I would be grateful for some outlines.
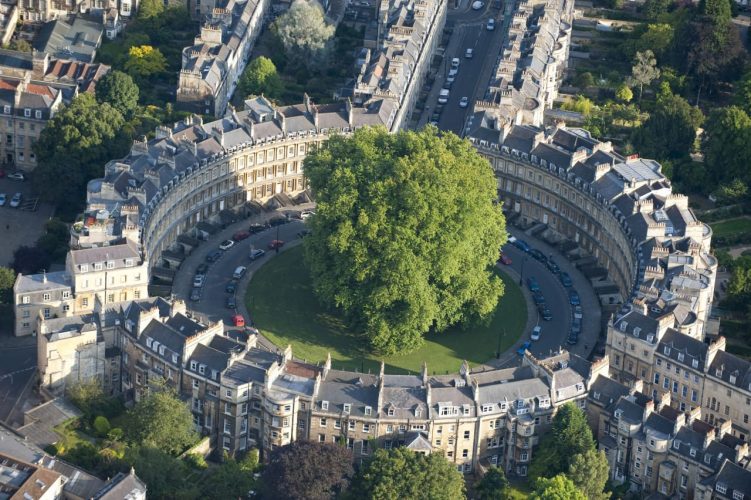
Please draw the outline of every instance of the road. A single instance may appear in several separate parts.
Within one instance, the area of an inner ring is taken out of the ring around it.
[[[28,342],[18,343],[15,338],[8,338],[9,342],[3,342],[0,353],[0,421],[10,424],[15,421],[22,421],[21,408],[23,400],[35,372],[37,351],[35,342],[29,346]]]
[[[196,267],[205,261],[205,256],[217,249],[219,244],[225,237],[229,237],[234,231],[246,229],[250,222],[246,222],[236,224],[222,232],[220,237],[215,237],[205,246],[196,251],[197,257],[192,255],[183,265],[175,280],[173,292],[188,303],[191,310],[211,321],[223,320],[225,324],[230,325],[232,316],[241,310],[228,309],[225,304],[230,294],[225,292],[226,285],[232,278],[234,270],[239,266],[246,266],[248,270],[245,278],[241,281],[236,297],[238,303],[244,300],[245,287],[250,274],[272,256],[274,252],[268,250],[268,245],[274,238],[289,242],[299,239],[296,234],[306,227],[302,221],[294,221],[265,231],[238,242],[230,249],[224,252],[221,258],[210,266],[206,276],[206,283],[203,288],[202,299],[197,303],[188,300],[192,287],[192,282]],[[250,245],[266,250],[266,256],[251,262],[249,258]]]

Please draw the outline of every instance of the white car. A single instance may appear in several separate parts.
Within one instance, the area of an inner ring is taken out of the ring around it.
[[[438,100],[439,105],[440,104],[445,104],[448,102],[449,94],[449,90],[447,89],[441,89]]]
[[[23,173],[19,172],[15,172],[8,175],[8,179],[19,181],[24,181],[25,177]]]
[[[203,287],[205,280],[205,275],[199,274],[194,277],[193,283],[193,287],[195,288],[199,288]]]
[[[305,220],[311,217],[314,213],[313,211],[305,210],[301,212],[301,219],[304,220]]]
[[[468,97],[465,96],[461,98],[459,102],[459,107],[463,108],[467,108],[468,106]]]
[[[225,251],[231,248],[236,244],[233,240],[225,240],[218,246],[221,250]]]
[[[265,250],[261,249],[252,249],[249,254],[250,260],[255,260],[261,257],[265,254]]]
[[[452,69],[454,69],[458,70],[458,69],[460,65],[460,59],[455,57],[456,58],[453,58],[451,63]]]
[[[471,7],[472,7],[473,10],[481,10],[484,6],[484,2],[478,0],[474,2],[473,2]]]
[[[541,335],[541,327],[539,326],[535,326],[532,332],[530,337],[532,341],[536,341],[540,339]]]
[[[467,48],[465,52],[465,56],[464,57],[469,59],[473,58],[473,49],[471,48]]]
[[[454,82],[458,73],[458,70],[454,69],[450,70],[448,75],[446,79],[447,82],[452,83]]]
[[[22,199],[22,194],[20,193],[15,193],[10,202],[10,207],[14,208],[18,208],[20,206]]]
[[[493,18],[489,18],[486,25],[486,30],[489,31],[493,31],[495,26],[494,24],[494,20]]]

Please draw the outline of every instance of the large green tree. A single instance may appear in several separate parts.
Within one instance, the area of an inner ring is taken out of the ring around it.
[[[530,496],[530,500],[587,500],[587,496],[568,478],[563,474],[559,474],[551,478],[539,478],[536,482],[535,490]]]
[[[543,438],[531,464],[529,474],[531,478],[550,477],[560,473],[568,473],[573,457],[577,455],[595,449],[595,442],[583,411],[573,403],[567,403],[560,408],[554,418],[550,432]]]
[[[734,106],[713,109],[707,120],[705,128],[705,140],[704,144],[705,162],[710,177],[717,183],[724,183],[736,179],[740,179],[747,183],[751,182],[751,172],[749,168],[751,161],[751,118],[742,108]]]
[[[164,13],[165,9],[165,3],[161,0],[141,0],[138,5],[138,19],[143,21],[144,20],[155,18],[159,16]]]
[[[629,79],[632,85],[639,87],[639,100],[641,100],[644,86],[649,84],[660,76],[660,71],[657,67],[657,63],[654,54],[650,49],[635,53],[634,62],[632,69],[632,73]]]
[[[5,267],[0,267],[0,304],[9,304],[13,303],[13,287],[15,283],[16,275],[15,270]]]
[[[111,159],[124,155],[129,145],[130,138],[123,134],[124,119],[121,114],[107,103],[98,103],[92,94],[84,93],[78,96],[68,105],[57,112],[40,134],[39,140],[33,146],[38,162],[34,178],[35,188],[47,200],[56,203],[75,203],[84,198],[85,185],[90,179],[102,177],[104,164]]]
[[[187,500],[203,498],[193,481],[187,481],[190,471],[183,461],[178,459],[161,449],[150,447],[133,447],[127,455],[128,462],[132,464],[136,473],[147,485],[149,498],[170,500],[175,499]]]
[[[272,98],[278,97],[282,90],[282,83],[275,66],[271,59],[264,56],[259,56],[249,63],[242,75],[239,82],[239,89],[243,96],[264,94],[262,95]]]
[[[328,500],[347,491],[354,473],[352,454],[347,448],[333,444],[308,441],[296,441],[290,444],[273,450],[263,473],[263,489],[266,497],[281,500],[305,499],[310,500]]]
[[[101,103],[108,103],[120,112],[124,117],[130,118],[138,107],[139,89],[133,80],[130,75],[117,70],[113,70],[105,74],[99,81],[96,86],[96,94],[97,100]]]
[[[609,466],[604,451],[598,451],[594,449],[589,449],[584,452],[575,455],[572,460],[568,471],[567,476],[586,496],[590,500],[606,500],[610,498],[610,493],[605,491],[609,473]]]
[[[696,130],[702,123],[704,118],[700,109],[689,104],[685,99],[680,96],[670,93],[668,87],[663,89],[653,111],[642,127],[636,131],[634,139],[641,154],[647,156],[659,159],[671,159],[685,157],[690,153],[696,140]]]
[[[125,62],[125,70],[135,79],[142,82],[153,76],[163,73],[167,68],[167,63],[166,59],[160,50],[150,45],[142,45],[140,46],[134,46],[129,49],[127,62]]]
[[[475,498],[478,500],[506,500],[510,498],[510,492],[509,483],[502,469],[495,466],[491,466],[475,486]]]
[[[336,26],[326,23],[321,7],[315,2],[304,0],[295,0],[287,12],[279,17],[274,23],[273,28],[285,49],[285,53],[289,60],[311,69],[315,69],[325,62],[331,49]]]
[[[258,465],[258,459],[257,450],[251,450],[250,454],[244,459],[239,461],[227,456],[221,466],[213,468],[201,484],[202,499],[211,500],[220,500],[240,498],[244,498],[253,487],[255,483],[253,475]]]
[[[177,395],[174,391],[165,388],[160,390],[153,390],[139,401],[127,415],[125,429],[129,441],[142,446],[150,446],[171,454],[176,455],[182,452],[196,441],[197,436],[195,432],[192,415],[188,407]]]
[[[312,235],[305,239],[305,255],[318,297],[327,305],[341,309],[354,327],[366,332],[374,348],[383,353],[407,352],[418,347],[429,330],[440,332],[454,324],[490,318],[503,291],[502,281],[491,271],[506,237],[505,223],[500,206],[494,204],[497,186],[490,166],[469,143],[450,133],[440,134],[433,126],[419,131],[390,134],[383,128],[360,129],[350,137],[336,136],[306,158],[305,171],[317,203],[317,215],[311,220]]]
[[[373,500],[397,500],[402,499],[425,500],[457,500],[465,497],[465,487],[462,474],[458,472],[453,464],[449,463],[443,455],[435,453],[426,456],[401,447],[390,450],[377,450],[372,459],[360,471],[353,486],[353,492],[356,498],[367,498]]]

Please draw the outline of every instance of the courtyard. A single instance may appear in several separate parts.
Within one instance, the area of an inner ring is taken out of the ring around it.
[[[500,335],[501,352],[507,351],[518,340],[524,330],[527,317],[526,303],[521,291],[511,278],[497,270],[505,286],[505,292],[493,318],[487,326],[480,325],[463,329],[454,327],[441,334],[428,335],[422,348],[408,354],[383,357],[371,354],[367,349],[367,341],[362,334],[349,330],[343,320],[334,313],[326,311],[314,295],[310,278],[304,264],[301,246],[282,253],[272,259],[256,272],[248,287],[245,300],[252,319],[263,335],[280,347],[292,346],[294,355],[309,362],[323,362],[331,352],[332,368],[378,372],[382,358],[388,373],[419,373],[423,362],[427,362],[429,374],[456,373],[464,359],[472,366],[480,365],[495,357]]]

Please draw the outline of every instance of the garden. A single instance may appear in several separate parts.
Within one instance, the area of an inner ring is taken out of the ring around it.
[[[255,324],[264,335],[281,348],[291,343],[295,357],[312,362],[322,362],[330,352],[334,368],[378,372],[382,358],[389,373],[419,373],[423,362],[427,362],[429,372],[437,374],[457,372],[463,360],[467,360],[471,366],[482,364],[494,357],[500,340],[500,349],[503,353],[518,340],[526,327],[527,312],[524,297],[513,279],[498,271],[504,283],[505,292],[490,323],[462,329],[454,327],[443,333],[427,335],[423,346],[409,354],[380,357],[370,354],[366,349],[368,343],[363,336],[350,330],[336,312],[326,311],[313,294],[311,279],[302,258],[302,247],[296,247],[278,255],[256,272],[246,292],[246,303]]]

